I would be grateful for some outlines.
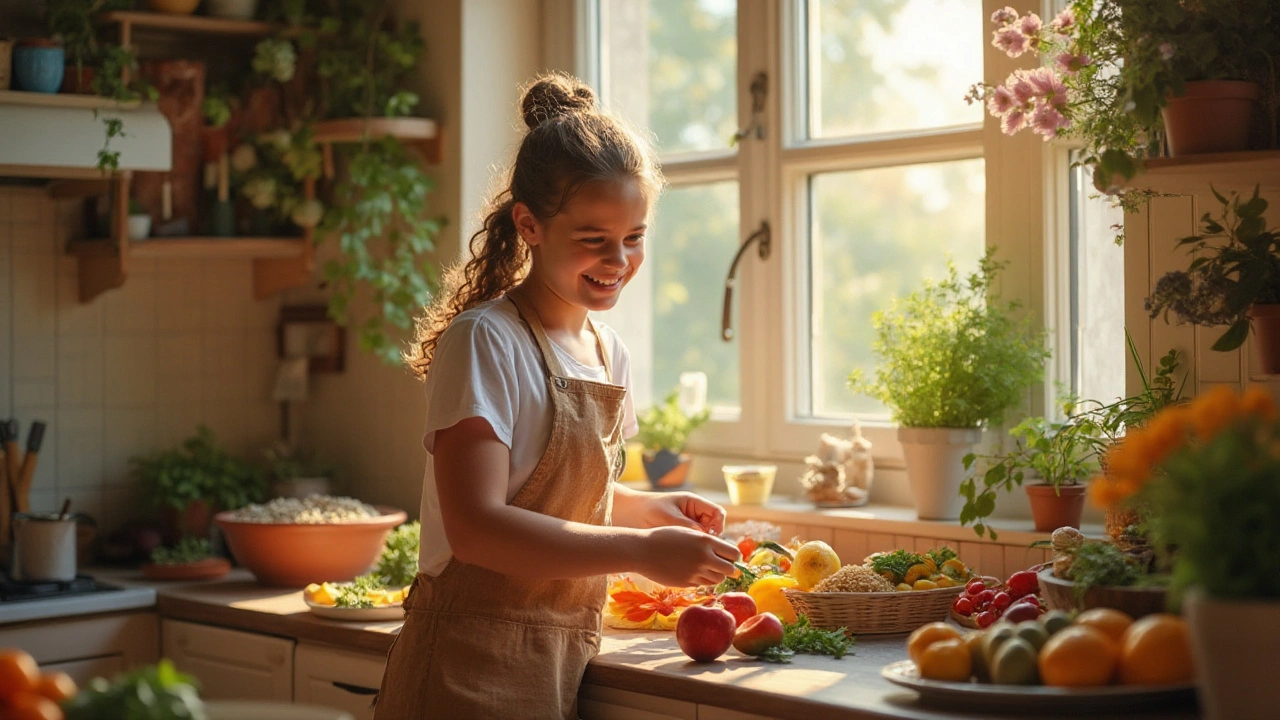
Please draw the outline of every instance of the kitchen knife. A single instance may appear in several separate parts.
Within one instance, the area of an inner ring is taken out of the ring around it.
[[[28,434],[27,446],[20,472],[20,481],[17,485],[15,495],[18,512],[30,512],[29,496],[39,452],[42,442],[46,427],[46,422],[36,421],[32,424]]]

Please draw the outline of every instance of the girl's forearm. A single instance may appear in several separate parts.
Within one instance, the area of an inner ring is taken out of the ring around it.
[[[613,514],[613,525],[630,528],[640,528],[646,526],[641,519],[639,514],[644,502],[655,493],[638,491],[615,482],[614,487]]]

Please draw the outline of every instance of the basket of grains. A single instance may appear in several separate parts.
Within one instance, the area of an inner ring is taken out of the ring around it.
[[[848,634],[889,634],[910,632],[927,623],[945,620],[956,597],[964,591],[964,584],[928,589],[901,591],[881,573],[865,565],[848,564],[816,585],[811,591],[785,590],[784,594],[798,614],[804,614],[812,625],[827,629],[844,628]]]
[[[408,518],[406,512],[394,508],[369,505],[351,498],[316,495],[304,499],[282,498],[216,514],[214,521],[223,532],[232,555],[263,584],[300,588],[311,583],[347,581],[368,571],[378,559],[389,532]]]

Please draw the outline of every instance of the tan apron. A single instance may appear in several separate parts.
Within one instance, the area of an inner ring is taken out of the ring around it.
[[[454,560],[435,578],[419,573],[405,605],[405,623],[392,645],[375,709],[375,720],[438,718],[576,718],[578,689],[587,663],[599,651],[602,606],[606,598],[605,576],[566,580],[543,580],[511,577]],[[517,293],[509,295],[535,338],[544,360],[552,409],[552,427],[546,450],[529,478],[509,504],[570,521],[598,525],[611,525],[612,484],[621,471],[623,387],[566,377],[534,309]],[[608,379],[612,377],[610,356],[593,324]]]

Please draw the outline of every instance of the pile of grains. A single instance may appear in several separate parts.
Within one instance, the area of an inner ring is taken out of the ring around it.
[[[317,524],[339,523],[379,517],[381,513],[372,506],[352,498],[322,495],[313,495],[301,500],[294,498],[277,498],[262,504],[250,504],[234,512],[233,519],[244,522],[268,523]]]
[[[813,588],[812,592],[892,592],[895,588],[886,579],[865,566],[848,564],[830,576],[820,582]]]

